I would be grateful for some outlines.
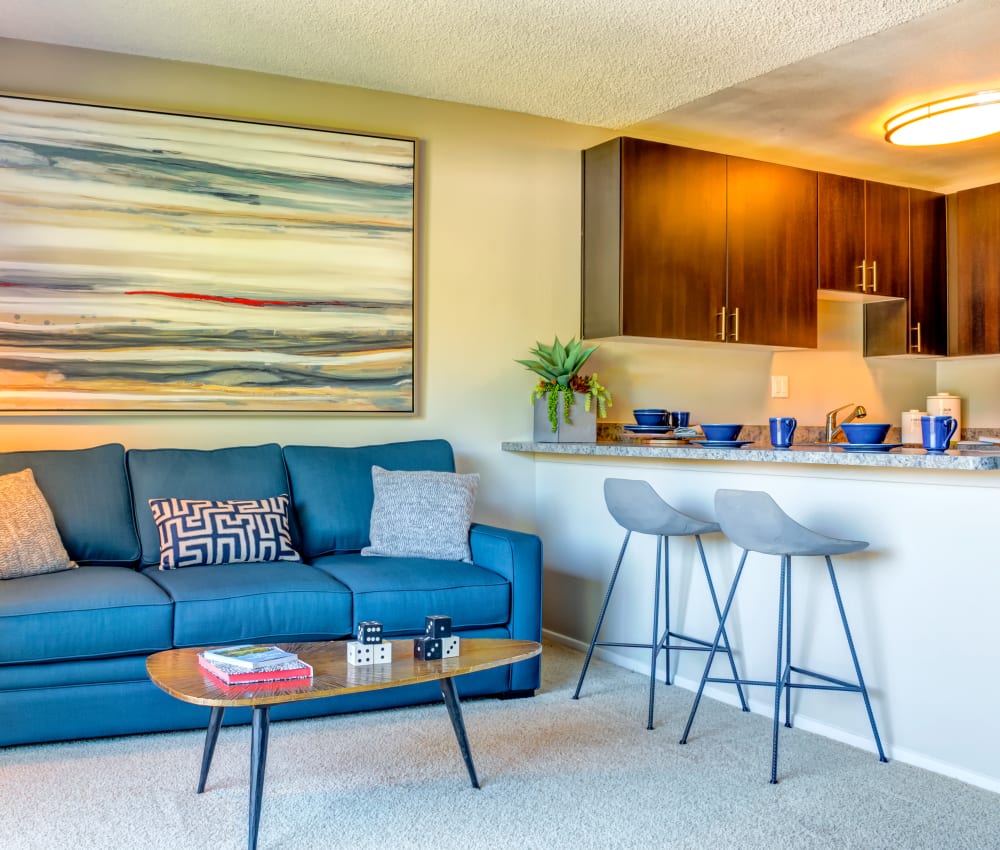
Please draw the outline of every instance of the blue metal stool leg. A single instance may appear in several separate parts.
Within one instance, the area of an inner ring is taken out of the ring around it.
[[[659,609],[662,544],[663,538],[657,536],[657,551],[654,590],[653,609],[653,620],[651,644],[650,678],[649,689],[649,700],[647,729],[652,731],[655,693],[655,679],[656,665],[659,646]]]
[[[792,567],[791,556],[788,556],[788,567],[786,576],[785,591],[785,663],[786,675],[790,680],[791,662],[791,627],[792,605]],[[791,728],[790,711],[791,688],[785,687],[785,728]]]
[[[713,581],[708,566],[700,534],[695,536],[708,586],[711,599],[717,618],[721,623],[722,615]],[[732,652],[728,636],[723,625],[721,634],[724,642],[725,651],[728,656],[732,673],[736,686],[742,710],[746,713],[750,710],[741,685]]]
[[[724,632],[725,623],[730,611],[735,595],[748,555],[748,551],[744,550],[721,616],[719,624],[708,656],[703,674],[687,721],[679,743],[686,744],[689,733],[703,693],[706,682],[709,676],[712,664]]]
[[[670,569],[669,538],[661,537],[664,553],[664,576],[663,580],[664,600],[664,615],[665,623],[663,640],[658,646],[658,650],[662,647],[667,647],[665,654],[665,684],[672,685],[671,666],[671,658],[669,648],[669,640],[671,635],[670,608]]]
[[[783,667],[783,620],[785,607],[787,563],[790,559],[789,556],[781,556],[781,565],[778,614],[777,643],[774,704],[772,754],[770,784],[777,784],[776,776],[778,752],[779,718],[782,684],[784,676]]]
[[[603,603],[578,682],[576,689],[572,698],[578,699],[592,656],[608,606],[612,591],[618,576],[626,549],[631,535],[631,531],[626,531],[625,537],[614,569],[604,598]]]
[[[868,693],[864,681],[843,605],[831,558],[826,556],[827,565],[837,604],[855,669],[860,689],[877,748],[880,762],[887,762],[875,721]]]

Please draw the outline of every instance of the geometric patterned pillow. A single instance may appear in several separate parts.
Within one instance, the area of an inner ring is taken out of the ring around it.
[[[47,500],[38,487],[31,468],[0,476],[0,579],[9,579],[76,568],[77,564],[70,559],[63,545]]]
[[[290,536],[288,516],[289,496],[283,495],[259,500],[212,501],[195,499],[157,498],[148,500],[158,532],[160,544],[160,570],[183,567],[247,562],[302,561],[299,553],[293,548]]]

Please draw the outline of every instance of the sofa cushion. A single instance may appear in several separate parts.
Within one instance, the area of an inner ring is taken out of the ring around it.
[[[291,544],[288,516],[288,496],[284,494],[267,499],[218,501],[181,499],[150,499],[149,503],[158,532],[160,544],[160,569],[173,569],[181,567],[267,561],[301,561],[300,557]]]
[[[356,447],[285,446],[284,454],[292,489],[293,504],[302,535],[300,550],[307,559],[339,552],[357,552],[370,543],[369,530],[373,500],[372,467],[376,465],[388,469],[454,472],[454,457],[450,444],[444,440],[425,440]]]
[[[434,614],[450,615],[456,630],[502,625],[509,623],[511,594],[508,581],[493,571],[468,563],[416,558],[369,558],[356,553],[324,556],[315,560],[313,566],[331,575],[354,593],[354,613],[356,621],[375,620],[383,623],[387,635],[406,635],[424,632],[424,617]]]
[[[149,504],[150,499],[169,498],[221,500],[267,498],[290,492],[280,448],[276,443],[252,447],[237,447],[212,450],[176,449],[130,450],[127,455],[128,469],[133,491],[136,523],[141,543],[141,562],[143,566],[160,563],[160,546],[158,533]],[[291,529],[293,545],[297,542],[296,530],[293,523]]]
[[[143,573],[159,585],[175,601],[173,639],[176,647],[251,642],[337,639],[351,635],[353,625],[351,593],[345,586],[324,572],[300,563],[269,562],[196,567],[163,571],[155,567],[145,568]]]
[[[75,660],[152,652],[170,648],[173,608],[167,595],[149,579],[131,570],[116,566],[91,566],[73,570],[19,578],[5,582],[0,593],[0,663],[19,663]]]
[[[370,545],[361,550],[362,555],[417,557],[471,562],[469,535],[480,475],[428,471],[386,470],[378,466],[372,466],[374,499],[370,524]]]
[[[77,564],[69,559],[61,540],[50,509],[29,468],[18,472],[0,476],[0,580],[4,580],[76,568]]]
[[[120,444],[110,444],[86,449],[13,452],[0,454],[0,474],[32,469],[35,480],[50,507],[63,544],[70,558],[79,564],[132,565],[138,560],[139,551],[125,466],[125,450]]]

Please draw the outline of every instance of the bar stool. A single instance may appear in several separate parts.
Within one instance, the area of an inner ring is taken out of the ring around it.
[[[731,683],[734,679],[710,677],[710,670],[717,651],[725,638],[724,627],[750,551],[781,556],[778,614],[775,681],[738,680],[744,685],[764,685],[774,688],[773,737],[770,784],[777,784],[778,722],[782,690],[785,694],[785,726],[791,728],[790,693],[792,688],[856,692],[862,695],[881,763],[887,761],[880,739],[838,586],[831,556],[859,551],[868,547],[868,542],[831,538],[804,527],[783,512],[768,493],[756,491],[720,490],[716,492],[715,505],[719,523],[724,533],[744,550],[727,599],[699,687],[680,744],[686,743],[706,682]],[[825,556],[827,569],[857,678],[856,684],[791,665],[791,615],[792,611],[791,566],[793,556]],[[793,673],[812,678],[822,683],[802,683],[790,681]]]
[[[700,520],[679,512],[662,499],[646,481],[609,478],[604,483],[605,500],[609,511],[618,524],[626,529],[626,534],[606,592],[601,610],[573,698],[578,699],[595,646],[643,648],[651,649],[649,700],[647,729],[653,729],[653,718],[656,665],[659,651],[665,651],[666,683],[671,685],[670,652],[690,650],[707,652],[713,650],[720,651],[728,656],[742,709],[749,712],[729,645],[729,641],[721,622],[721,612],[702,544],[701,535],[720,531],[718,523]],[[653,600],[653,626],[651,643],[598,642],[598,637],[632,532],[656,535],[658,539]],[[669,546],[667,538],[674,536],[695,536],[715,613],[720,623],[721,637],[717,634],[715,643],[674,632],[670,627],[669,574]],[[665,628],[661,636],[659,630],[659,604],[661,577],[661,562],[663,566],[663,579],[665,606]],[[670,637],[687,642],[687,644],[670,644]]]

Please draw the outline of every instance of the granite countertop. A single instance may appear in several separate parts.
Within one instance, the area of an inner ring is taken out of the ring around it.
[[[740,448],[704,448],[693,445],[655,445],[654,441],[584,443],[546,443],[506,441],[501,444],[503,451],[582,456],[656,458],[678,460],[695,460],[842,465],[848,466],[987,471],[1000,470],[1000,451],[964,451],[950,450],[942,454],[930,454],[920,448],[903,447],[887,452],[847,452],[838,447],[795,446],[786,450],[773,449],[769,445],[753,444]]]

